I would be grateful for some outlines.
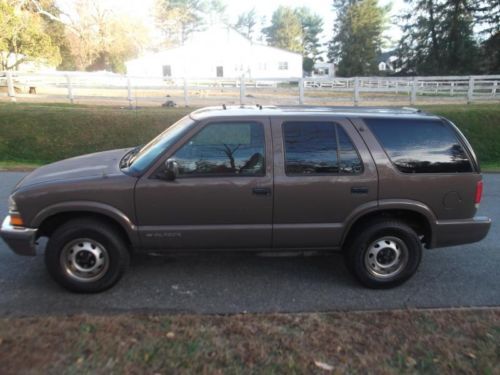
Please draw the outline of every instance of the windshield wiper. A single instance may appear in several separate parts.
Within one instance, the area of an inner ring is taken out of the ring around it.
[[[134,156],[141,150],[142,146],[143,145],[140,145],[128,151],[122,158],[120,162],[120,168],[124,168],[129,167]]]

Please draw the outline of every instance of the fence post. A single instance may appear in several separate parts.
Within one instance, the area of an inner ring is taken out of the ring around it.
[[[299,104],[302,105],[304,104],[304,78],[301,78],[298,83],[299,87]]]
[[[354,79],[354,98],[353,96],[354,102],[354,106],[358,106],[359,104],[359,79],[360,78],[356,77]]]
[[[414,77],[413,78],[413,84],[411,90],[410,103],[411,105],[415,105],[416,103],[417,92],[418,86],[418,80],[416,76]]]
[[[471,76],[470,75],[469,80],[467,95],[467,104],[469,104],[473,101],[474,85],[474,78]]]
[[[492,97],[495,97],[496,95],[498,85],[498,81],[494,81],[491,94]]]
[[[68,95],[68,99],[69,99],[71,104],[75,103],[74,102],[74,99],[72,87],[71,77],[68,73],[66,76],[67,83]]]
[[[242,75],[239,80],[240,84],[240,105],[242,106],[244,105],[245,91],[245,83],[244,76]]]
[[[454,82],[451,82],[450,91],[450,96],[454,96]]]
[[[6,74],[8,90],[8,96],[12,99],[10,100],[14,102],[16,101],[14,84],[13,83],[12,75],[11,71],[7,71]]]
[[[185,107],[187,107],[189,106],[188,97],[188,82],[186,77],[184,77],[183,80],[183,85],[184,99],[184,103]]]
[[[132,95],[132,88],[131,81],[130,77],[127,77],[127,99],[129,103],[129,108],[132,109],[133,107],[133,103],[132,105],[133,100]]]

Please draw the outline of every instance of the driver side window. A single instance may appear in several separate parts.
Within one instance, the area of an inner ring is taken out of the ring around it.
[[[265,176],[265,139],[263,125],[255,122],[224,122],[208,124],[173,155],[179,166],[179,177],[251,176]]]

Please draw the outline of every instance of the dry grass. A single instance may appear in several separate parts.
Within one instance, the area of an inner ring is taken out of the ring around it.
[[[404,311],[351,313],[238,315],[226,316],[152,315],[87,316],[18,318],[0,319],[0,365],[2,374],[35,373],[138,373],[315,373],[330,372],[376,373],[424,372],[429,373],[500,373],[500,310],[456,310],[452,311]]]

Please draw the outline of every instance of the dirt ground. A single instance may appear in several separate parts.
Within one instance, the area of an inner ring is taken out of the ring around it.
[[[168,101],[172,101],[176,106],[185,106],[184,91],[180,88],[174,87],[170,88],[145,90],[136,89],[132,90],[131,100],[128,100],[128,93],[126,89],[107,89],[75,88],[73,92],[75,104],[123,106],[160,106]],[[299,93],[297,87],[246,87],[244,98],[244,104],[279,105],[299,105]],[[226,87],[222,88],[189,88],[187,106],[229,105],[240,104],[240,92],[238,87]],[[349,91],[337,91],[330,89],[305,89],[304,104],[309,105],[354,105],[353,93]],[[387,92],[361,92],[358,105],[367,106],[410,106],[410,98],[408,92],[402,91],[397,93]],[[39,87],[34,95],[26,92],[18,93],[15,100],[19,102],[69,103],[68,94],[66,88],[48,87]],[[459,95],[452,97],[428,95],[418,95],[417,100],[418,105],[433,104],[462,104],[467,102],[464,95]],[[4,93],[0,93],[0,101],[8,101],[12,100]],[[491,101],[486,96],[479,101]]]

